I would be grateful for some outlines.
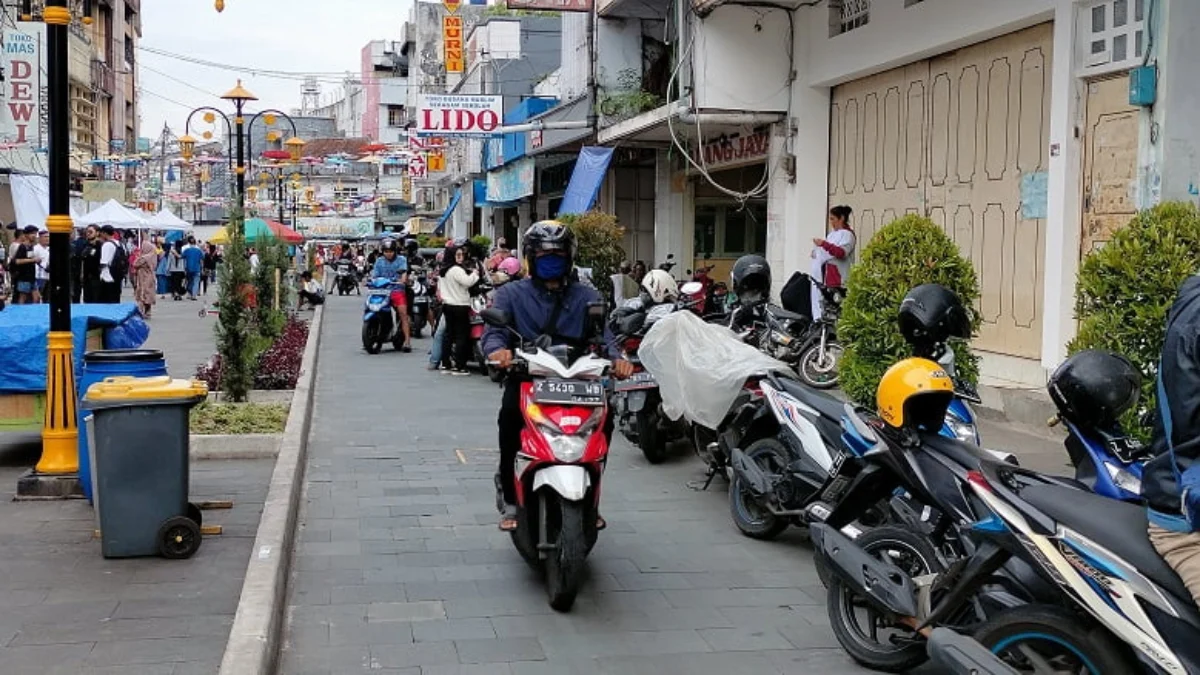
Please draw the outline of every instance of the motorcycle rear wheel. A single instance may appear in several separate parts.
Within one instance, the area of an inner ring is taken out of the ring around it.
[[[1102,632],[1083,623],[1074,615],[1060,608],[1043,605],[1022,605],[999,613],[982,625],[975,633],[975,639],[1021,673],[1021,668],[1031,666],[1027,650],[1031,651],[1055,667],[1055,671],[1083,672],[1091,675],[1137,672],[1136,664],[1123,649],[1123,643],[1109,639]]]
[[[559,528],[556,548],[545,562],[547,592],[550,606],[557,611],[564,612],[569,611],[574,603],[583,574],[585,561],[589,547],[585,532],[585,510],[582,503],[560,500],[558,501],[559,515]]]
[[[734,523],[743,534],[754,539],[767,540],[774,539],[790,525],[789,519],[773,515],[763,506],[755,503],[753,496],[735,472],[729,487],[730,510]],[[782,443],[772,436],[754,441],[745,451],[747,458],[759,465],[763,470],[772,473],[778,473],[789,465],[787,452]]]
[[[925,642],[915,634],[900,638],[903,642],[890,641],[885,644],[878,640],[874,624],[867,635],[854,614],[854,609],[865,605],[866,601],[856,595],[835,576],[831,575],[827,596],[827,609],[831,627],[838,641],[846,652],[858,663],[872,669],[893,673],[907,672],[928,660]],[[881,559],[886,555],[888,561],[904,569],[911,577],[943,572],[945,568],[931,545],[920,535],[900,527],[886,526],[867,531],[854,541],[865,552]],[[869,609],[868,621],[885,620]]]
[[[816,389],[826,390],[834,388],[838,385],[839,379],[838,369],[843,351],[842,347],[835,342],[828,342],[823,354],[819,343],[812,345],[802,353],[796,364],[797,374],[806,385]]]
[[[635,422],[637,438],[637,444],[650,464],[659,464],[667,458],[667,445],[665,437],[660,425],[661,421],[657,411],[658,407],[657,400],[653,397],[648,396],[644,407],[635,414]]]

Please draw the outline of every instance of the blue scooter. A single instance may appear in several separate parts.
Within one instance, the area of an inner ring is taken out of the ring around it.
[[[368,294],[366,298],[363,318],[362,339],[363,348],[370,354],[379,354],[385,342],[391,342],[394,348],[399,351],[403,348],[404,337],[396,320],[392,298],[393,293],[404,293],[403,284],[383,278],[375,278],[368,281]]]

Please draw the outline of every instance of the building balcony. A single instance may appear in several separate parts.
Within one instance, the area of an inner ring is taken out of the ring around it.
[[[90,69],[90,79],[93,90],[102,95],[111,98],[116,90],[115,71],[102,60],[92,59]]]

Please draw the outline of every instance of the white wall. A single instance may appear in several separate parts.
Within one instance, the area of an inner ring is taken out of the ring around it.
[[[716,9],[704,19],[692,21],[693,44],[691,57],[694,85],[693,104],[696,109],[736,110],[762,112],[782,112],[787,110],[789,73],[791,67],[789,13],[781,9],[724,5]]]
[[[682,269],[693,268],[694,250],[693,184],[687,177],[681,166],[671,160],[675,153],[659,150],[656,154],[655,177],[654,248],[661,263],[668,253],[674,253]]]
[[[565,12],[562,16],[562,31],[561,35],[562,57],[560,72],[560,89],[562,100],[570,100],[587,93],[589,62],[587,46],[587,29],[588,19],[586,13],[574,12]]]
[[[830,39],[828,3],[800,10],[798,16],[798,47],[809,51],[808,67],[799,73],[801,80],[811,85],[829,85],[860,77],[1042,22],[1052,17],[1057,0],[928,0],[906,8],[903,0],[873,0],[868,24]]]
[[[610,19],[598,18],[596,31],[597,49],[597,84],[603,89],[618,89],[618,81],[621,71],[634,70],[640,78],[642,71],[642,33],[640,19]],[[583,58],[584,72],[584,82],[586,86],[586,27],[585,25]],[[564,68],[566,63],[566,55],[564,54]]]

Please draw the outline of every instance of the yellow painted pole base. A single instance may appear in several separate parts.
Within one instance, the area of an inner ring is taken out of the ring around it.
[[[43,445],[41,458],[36,466],[37,473],[45,475],[71,474],[79,470],[76,384],[73,369],[73,334],[68,331],[49,332],[45,414],[42,435]]]

